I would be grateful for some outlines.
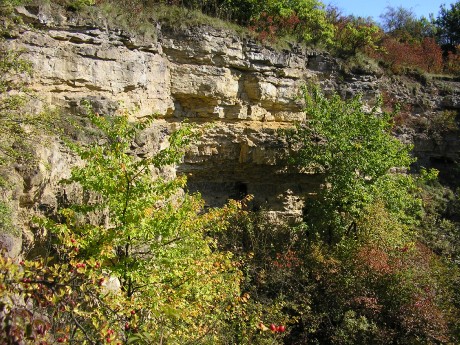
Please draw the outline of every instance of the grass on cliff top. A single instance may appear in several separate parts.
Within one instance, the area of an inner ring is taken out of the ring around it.
[[[140,35],[155,42],[158,37],[158,31],[157,24],[160,23],[163,28],[175,31],[179,31],[200,26],[208,26],[220,30],[224,30],[243,38],[259,40],[258,34],[240,25],[204,14],[198,10],[193,10],[180,6],[167,5],[158,3],[151,3],[143,6],[139,0],[128,0],[124,1],[110,0],[105,0],[93,5],[71,6],[84,0],[0,0],[0,2],[14,2],[14,5],[49,5],[59,12],[66,11],[65,15],[69,16],[69,12],[83,20],[87,19],[96,24],[114,29],[119,29],[134,35]],[[288,35],[271,40],[264,40],[259,43],[279,51],[289,49],[294,45],[300,45],[296,38]]]
[[[104,20],[109,27],[121,29],[132,34],[140,34],[148,37],[157,38],[157,23],[159,23],[164,27],[169,29],[178,31],[193,27],[206,25],[219,29],[224,29],[243,37],[253,35],[248,29],[220,19],[208,16],[197,10],[190,10],[182,7],[159,4],[155,4],[130,8],[122,2],[114,1],[110,1],[94,6],[88,6],[80,10],[79,14],[84,17],[88,17],[96,21]]]

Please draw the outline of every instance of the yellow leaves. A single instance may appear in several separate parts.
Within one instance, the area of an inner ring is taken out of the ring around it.
[[[411,235],[409,228],[390,215],[382,201],[378,200],[376,202],[370,205],[364,210],[363,214],[359,220],[357,225],[360,230],[359,235],[362,242],[377,245],[382,248],[392,249],[405,246]]]
[[[64,290],[66,295],[70,296],[72,293],[72,288],[69,286],[65,286]]]
[[[144,215],[145,217],[149,217],[153,214],[154,210],[154,208],[150,207],[148,207],[144,209]]]

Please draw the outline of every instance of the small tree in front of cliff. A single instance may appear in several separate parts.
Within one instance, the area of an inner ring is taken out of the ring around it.
[[[111,343],[186,343],[191,341],[218,342],[229,313],[227,307],[238,300],[240,275],[228,253],[218,251],[213,239],[205,237],[209,230],[216,231],[225,227],[227,218],[237,209],[237,204],[203,214],[200,196],[183,193],[185,178],[165,179],[157,176],[156,171],[181,160],[185,147],[193,137],[193,129],[186,124],[171,135],[168,147],[148,157],[138,157],[130,151],[135,136],[148,124],[131,124],[124,115],[109,120],[89,111],[89,117],[102,134],[100,141],[87,146],[72,144],[71,148],[82,158],[85,164],[72,170],[72,175],[65,183],[80,185],[83,191],[82,201],[60,211],[58,221],[42,220],[41,225],[53,234],[52,255],[21,263],[22,268],[7,259],[2,260],[0,289],[6,297],[0,321],[4,324],[0,339],[15,339],[18,343],[27,339],[37,342],[58,343],[66,342],[86,344]]]
[[[408,224],[415,221],[416,212],[420,209],[420,201],[409,194],[415,187],[413,178],[407,174],[391,173],[392,169],[407,170],[414,159],[409,154],[411,146],[402,143],[392,136],[392,114],[379,112],[380,102],[368,111],[364,107],[359,95],[350,100],[342,100],[337,93],[328,98],[315,86],[303,89],[308,121],[300,124],[289,135],[290,143],[296,152],[292,161],[302,168],[324,175],[324,182],[316,198],[307,205],[306,221],[309,228],[329,243],[336,243],[347,235],[357,235],[357,224],[365,209],[377,201],[383,202],[390,214]]]
[[[133,307],[139,320],[137,327],[143,327],[150,335],[151,341],[158,342],[162,339],[178,342],[185,342],[208,334],[212,337],[219,325],[220,314],[231,298],[236,297],[238,286],[237,272],[233,270],[228,255],[213,250],[213,240],[205,237],[207,227],[224,227],[225,212],[230,212],[229,208],[200,214],[203,204],[199,197],[180,192],[185,185],[185,178],[175,178],[168,180],[153,175],[153,169],[160,169],[168,165],[177,164],[182,157],[185,148],[193,138],[191,126],[183,125],[181,129],[170,136],[168,148],[141,160],[128,153],[136,134],[144,125],[134,126],[123,116],[115,118],[113,123],[90,112],[91,119],[103,133],[106,141],[102,146],[95,144],[88,147],[74,146],[74,150],[87,162],[84,167],[74,169],[68,182],[77,182],[86,192],[94,193],[99,200],[94,199],[66,210],[67,224],[60,224],[60,234],[66,238],[71,237],[80,245],[81,255],[98,258],[110,274],[118,278],[123,295],[134,303]],[[109,226],[79,226],[75,219],[89,212],[107,213]],[[153,325],[156,330],[150,333]]]

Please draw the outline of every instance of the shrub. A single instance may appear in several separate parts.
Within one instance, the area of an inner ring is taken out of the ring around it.
[[[304,42],[311,44],[331,45],[334,33],[334,27],[328,20],[324,4],[315,0],[297,0],[293,1],[275,0],[273,1],[259,3],[251,18],[250,28],[259,33],[262,38],[271,38],[276,36],[291,35]]]
[[[421,43],[415,42],[416,43],[401,42],[395,39],[389,38],[384,39],[382,46],[385,52],[376,55],[389,66],[393,72],[398,73],[404,72],[407,69],[411,69],[418,68],[428,72],[436,73],[443,70],[443,64],[442,51],[433,38],[427,38],[429,37],[423,39]]]
[[[460,44],[456,49],[456,53],[452,51],[448,51],[445,66],[447,72],[450,73],[457,75],[460,75]]]

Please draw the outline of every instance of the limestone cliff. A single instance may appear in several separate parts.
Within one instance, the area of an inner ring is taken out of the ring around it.
[[[380,68],[367,65],[348,67],[328,54],[295,47],[281,51],[262,45],[253,39],[242,37],[232,32],[205,26],[181,30],[166,29],[153,22],[156,38],[130,33],[106,24],[103,19],[97,21],[79,18],[70,13],[51,13],[46,8],[24,7],[17,10],[29,26],[20,26],[6,44],[6,49],[25,50],[24,57],[32,62],[34,70],[30,85],[40,98],[34,106],[55,105],[65,108],[67,112],[77,113],[82,100],[89,100],[97,112],[112,114],[120,107],[128,108],[136,118],[157,112],[161,116],[140,146],[150,147],[160,140],[162,129],[172,129],[177,121],[185,119],[201,124],[214,123],[190,150],[177,171],[189,175],[189,189],[202,192],[208,206],[222,205],[227,199],[246,194],[254,194],[253,206],[297,217],[301,215],[302,200],[318,186],[318,177],[293,171],[285,163],[286,143],[277,135],[278,129],[288,127],[305,118],[298,95],[299,87],[310,79],[321,83],[325,89],[337,90],[345,95],[361,93],[367,101],[382,93],[392,99],[410,105],[405,113],[409,120],[401,124],[399,135],[405,140],[413,141],[425,166],[437,159],[443,162],[457,162],[459,153],[458,131],[447,129],[439,141],[427,136],[432,117],[447,109],[458,113],[460,109],[460,82],[453,80],[425,80],[405,79],[387,76]],[[58,142],[50,142],[37,150],[41,163],[34,169],[16,166],[18,188],[8,196],[16,206],[19,215],[55,207],[64,190],[58,188],[57,181],[69,174],[69,167],[76,162]],[[25,232],[29,224],[21,224]],[[418,127],[407,123],[418,123]]]

